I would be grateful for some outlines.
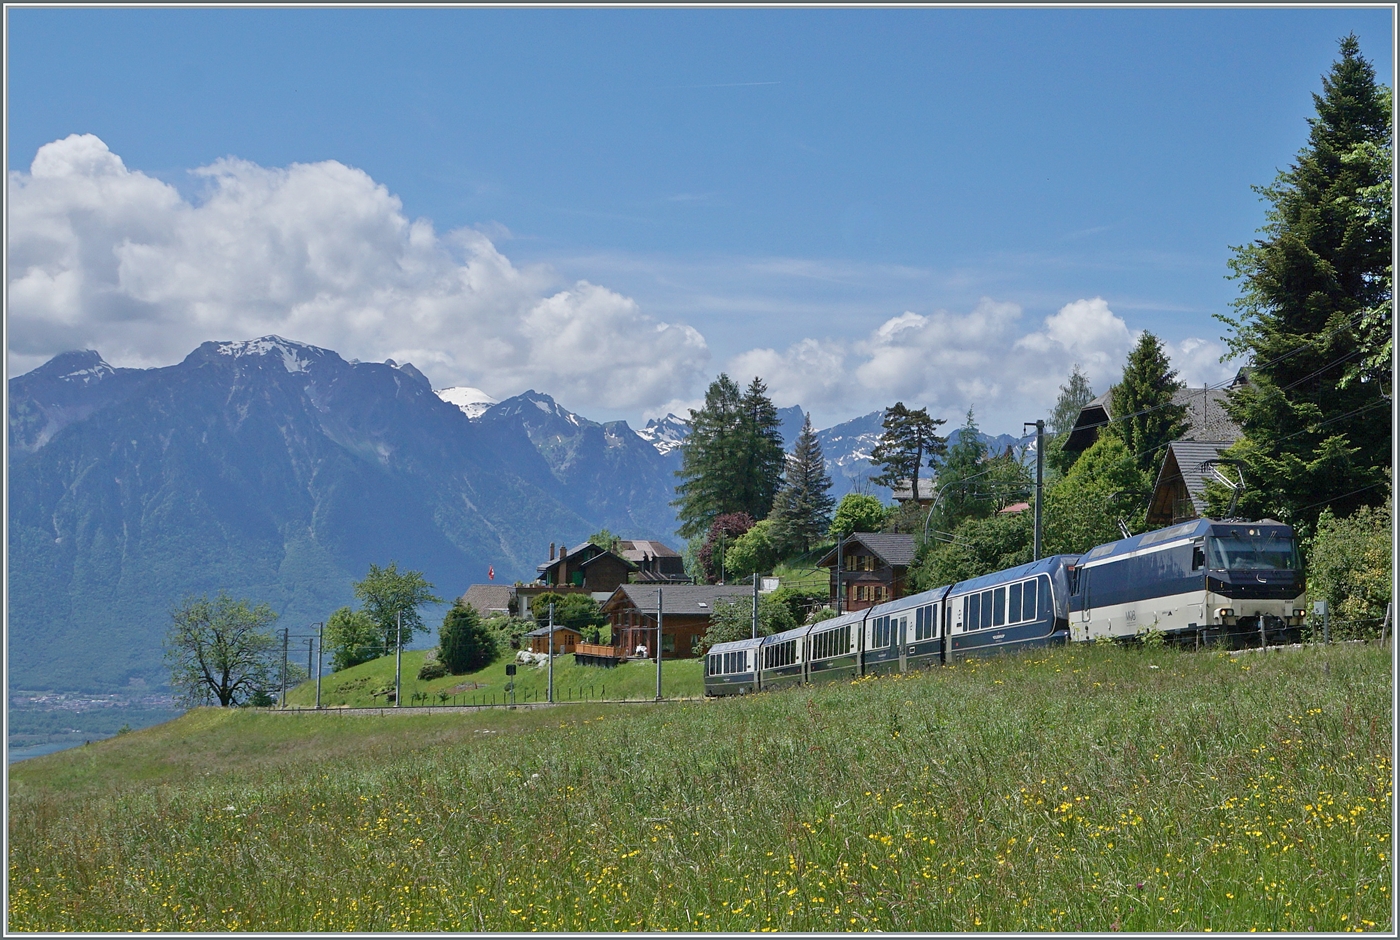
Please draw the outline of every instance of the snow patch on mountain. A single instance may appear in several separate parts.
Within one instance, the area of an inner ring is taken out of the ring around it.
[[[650,444],[663,456],[671,453],[683,444],[690,432],[690,423],[669,412],[664,418],[649,420],[643,428],[634,430],[637,435]]]
[[[466,386],[456,386],[439,390],[435,390],[435,394],[443,401],[456,406],[466,414],[468,418],[474,419],[478,417],[497,402],[493,397],[478,388]]]
[[[301,353],[311,352],[311,348],[275,335],[270,335],[256,339],[223,343],[217,346],[217,353],[237,358],[274,353],[280,353],[286,371],[290,373],[307,372],[311,360],[302,357]]]

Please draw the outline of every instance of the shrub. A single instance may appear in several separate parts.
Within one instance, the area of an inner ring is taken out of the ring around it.
[[[498,647],[495,639],[482,623],[477,611],[458,599],[447,613],[440,629],[439,658],[447,670],[455,675],[476,671],[491,664],[498,657]]]
[[[440,661],[434,660],[425,660],[418,672],[417,677],[420,680],[431,680],[441,678],[448,674],[446,665]]]

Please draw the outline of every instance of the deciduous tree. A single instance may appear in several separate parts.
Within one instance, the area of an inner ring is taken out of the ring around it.
[[[332,653],[332,671],[339,671],[376,658],[386,652],[380,627],[363,611],[356,611],[347,606],[334,611],[326,622],[324,640]]]
[[[354,593],[361,601],[362,609],[378,627],[385,652],[397,650],[400,635],[405,646],[418,631],[425,629],[417,608],[424,604],[441,603],[442,599],[432,594],[433,585],[418,571],[398,572],[396,562],[392,562],[384,569],[372,563],[366,578],[353,584]],[[399,632],[398,617],[402,614],[402,633]]]
[[[870,494],[848,493],[842,498],[835,511],[829,532],[830,536],[834,538],[849,536],[852,532],[880,532],[890,511],[878,499]]]
[[[171,624],[164,643],[165,659],[171,671],[171,686],[189,706],[215,702],[224,707],[242,704],[275,685],[274,669],[280,658],[280,648],[270,627],[278,617],[265,603],[252,607],[246,599],[234,599],[222,591],[212,602],[206,596],[187,598],[171,610]]]

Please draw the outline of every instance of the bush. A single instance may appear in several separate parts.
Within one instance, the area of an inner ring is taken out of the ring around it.
[[[1391,600],[1391,499],[1382,506],[1364,507],[1344,518],[1337,518],[1325,508],[1318,520],[1316,533],[1307,545],[1307,593],[1310,600],[1326,599],[1331,611],[1332,635],[1344,637],[1378,634],[1386,606]]]
[[[457,675],[482,669],[494,662],[500,653],[495,638],[485,627],[476,610],[464,604],[458,599],[448,611],[440,628],[439,659],[448,672]]]
[[[733,581],[757,572],[769,571],[780,558],[780,547],[776,541],[773,521],[766,519],[756,523],[746,532],[734,540],[725,553],[725,567],[728,578]]]
[[[425,660],[418,672],[417,677],[420,680],[431,680],[441,678],[448,674],[445,664],[437,660]]]
[[[325,629],[325,641],[332,654],[331,666],[333,671],[339,671],[372,660],[384,653],[383,639],[378,628],[368,614],[362,611],[355,611],[347,606],[336,610],[327,621]]]
[[[877,497],[855,493],[848,493],[842,499],[836,509],[830,530],[831,537],[847,537],[853,532],[880,532],[889,513]]]

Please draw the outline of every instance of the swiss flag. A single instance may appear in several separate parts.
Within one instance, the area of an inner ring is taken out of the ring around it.
[[[488,580],[494,580],[494,566],[488,566]]]

